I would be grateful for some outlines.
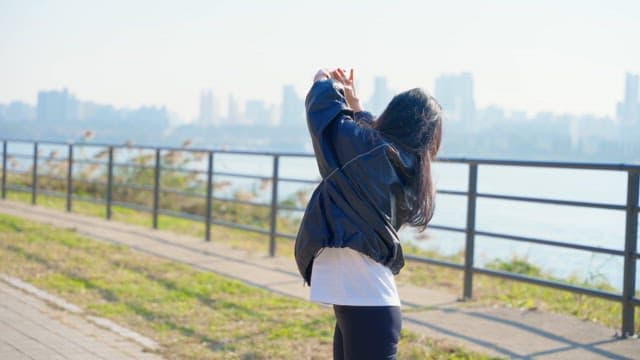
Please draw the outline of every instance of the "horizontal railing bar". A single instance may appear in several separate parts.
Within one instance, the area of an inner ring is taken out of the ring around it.
[[[283,152],[267,152],[249,151],[223,150],[216,149],[211,151],[215,153],[221,154],[240,155],[268,156],[292,157],[299,157],[314,158],[315,155],[308,153]]]
[[[466,196],[469,194],[465,191],[447,190],[437,190],[438,195],[439,194],[450,195],[455,195]]]
[[[479,236],[483,236],[506,239],[515,241],[532,243],[551,246],[574,249],[606,254],[621,256],[624,256],[624,251],[620,250],[583,245],[569,243],[557,241],[546,240],[527,237],[496,233],[476,230],[474,233]]]
[[[66,194],[62,192],[59,192],[46,189],[38,187],[38,195],[43,194],[49,196],[55,197],[62,198],[66,197]]]
[[[32,171],[29,170],[21,171],[7,169],[7,173],[9,174],[20,175],[32,175]]]
[[[73,200],[74,200],[93,203],[96,204],[105,204],[107,200],[99,198],[94,198],[78,195],[74,195],[72,196]]]
[[[75,178],[75,176],[72,180],[74,181],[72,182],[78,182],[93,185],[97,185],[104,186],[104,187],[108,186],[108,183],[106,182],[95,180],[84,179],[80,178]]]
[[[73,160],[74,164],[88,164],[95,165],[108,166],[108,162],[98,161],[93,160],[77,159],[74,158]]]
[[[188,213],[166,209],[158,209],[158,212],[161,214],[174,217],[178,217],[196,221],[200,222],[204,222],[205,218],[205,217],[200,215]]]
[[[30,186],[23,186],[7,184],[6,187],[7,190],[12,190],[22,192],[28,192],[30,193],[32,189],[31,188]]]
[[[442,266],[460,270],[464,270],[464,266],[465,265],[449,261],[423,257],[409,254],[405,254],[404,257],[405,259],[418,262],[434,265]]]
[[[112,200],[112,204],[114,205],[140,211],[152,213],[152,208],[148,206],[141,205],[132,203],[118,201]]]
[[[77,178],[73,178],[73,182],[78,182],[88,184],[106,186],[108,185],[104,182],[91,180]],[[68,179],[65,177],[53,176],[45,174],[39,174],[38,177],[39,179],[42,178],[59,181],[66,182]]]
[[[278,237],[285,238],[293,240],[296,240],[297,235],[282,233],[276,232],[275,236],[276,235]]]
[[[149,191],[153,191],[153,186],[130,183],[131,184],[118,183],[114,182],[112,185],[115,189],[115,187],[128,188],[139,190]]]
[[[17,138],[19,139],[3,139],[9,143],[13,142],[26,143],[31,143],[38,142],[39,144],[60,145],[67,145],[71,143],[67,142],[49,140],[31,140],[21,139]]]
[[[558,205],[569,206],[584,207],[605,209],[616,210],[627,210],[625,205],[610,204],[602,203],[585,202],[565,200],[549,199],[529,197],[515,196],[494,194],[482,193],[478,193],[477,197],[496,199],[513,201],[517,201],[538,203]]]
[[[578,286],[566,284],[564,283],[536,278],[514,273],[474,267],[472,272],[480,274],[524,282],[553,288],[572,292],[601,298],[614,301],[622,301],[622,295]]]
[[[173,172],[188,173],[207,174],[208,172],[207,170],[189,169],[180,168],[176,168],[161,166],[160,169],[164,172]]]
[[[214,175],[230,177],[235,177],[246,178],[262,180],[272,180],[272,176],[265,176],[253,175],[238,173],[218,172],[213,172]]]
[[[15,158],[21,158],[33,160],[33,154],[21,154],[7,153],[7,157],[8,159]]]
[[[636,306],[640,306],[640,298],[635,297],[631,299],[631,302]]]
[[[315,185],[320,183],[320,180],[316,180],[300,179],[294,178],[278,177],[278,181],[281,182],[289,182],[302,183],[313,184]]]
[[[472,158],[438,158],[434,161],[445,163],[455,163],[468,164],[473,163],[481,165],[515,166],[526,167],[568,168],[573,169],[596,170],[634,171],[640,170],[640,165],[624,164],[594,163],[553,162],[551,161],[528,161],[506,160],[499,160]]]
[[[278,204],[278,209],[282,210],[295,211],[306,211],[306,208],[293,206],[279,205]]]
[[[140,169],[144,169],[155,170],[155,166],[151,165],[143,165],[132,163],[114,162],[113,165],[115,167],[128,167]]]
[[[45,165],[46,163],[50,162],[65,163],[69,160],[66,158],[54,158],[47,156],[39,156],[39,160],[40,160],[44,161]],[[42,167],[44,164],[39,164],[39,167]],[[33,155],[30,155],[31,158],[33,158]]]
[[[38,178],[45,178],[51,180],[63,181],[67,181],[67,178],[65,177],[61,177],[49,175],[45,173],[39,172],[38,174]]]
[[[54,141],[42,140],[44,141],[37,141],[21,139],[0,139],[0,141],[5,140],[9,143],[13,142],[30,143],[38,142],[39,143],[45,143],[55,145],[72,145],[75,147],[87,146],[85,147],[114,147],[114,149],[157,149],[173,151],[196,152],[206,152],[211,151],[215,153],[237,155],[273,156],[278,155],[282,157],[302,157],[313,158],[315,155],[308,153],[284,152],[262,151],[250,151],[228,150],[209,148],[189,148],[166,146],[159,146],[140,144],[142,145],[131,144],[133,145],[120,144],[98,143],[78,143]]]
[[[158,190],[163,193],[170,193],[184,196],[188,197],[205,198],[206,198],[206,194],[202,194],[193,192],[187,192],[185,191],[168,188],[162,188],[162,187]]]
[[[270,207],[270,204],[259,203],[243,200],[234,199],[226,198],[222,198],[213,196],[211,200],[217,201],[228,202],[247,205],[263,207]]]
[[[466,229],[464,228],[455,227],[440,225],[434,224],[430,224],[429,223],[428,228],[433,229],[447,231],[458,232],[462,233],[466,233]]]

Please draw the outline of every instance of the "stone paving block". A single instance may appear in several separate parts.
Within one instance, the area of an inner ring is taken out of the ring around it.
[[[100,328],[90,323],[78,314],[71,313],[50,307],[41,300],[32,301],[31,295],[12,288],[0,280],[0,359],[83,359],[136,359],[143,356],[150,359],[161,359],[157,354],[145,354],[141,345],[122,339],[118,335]],[[94,348],[99,349],[101,345],[109,357],[103,357]]]

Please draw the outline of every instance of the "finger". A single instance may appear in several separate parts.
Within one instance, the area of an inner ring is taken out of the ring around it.
[[[345,83],[347,82],[347,78],[343,70],[342,69],[338,69],[338,73],[340,77],[340,81],[344,82]]]
[[[346,71],[345,69],[342,69],[342,73],[341,71],[343,77],[345,81],[345,83],[350,84],[351,84],[351,82],[350,77],[347,76]]]
[[[349,79],[352,83],[354,80],[354,69],[352,68],[350,70]]]

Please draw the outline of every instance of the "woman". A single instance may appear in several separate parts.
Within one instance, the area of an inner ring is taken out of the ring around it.
[[[329,72],[320,69],[306,98],[307,121],[322,181],[315,190],[307,206],[296,241],[295,254],[298,268],[306,283],[311,285],[311,301],[333,305],[337,321],[334,336],[334,359],[395,359],[401,328],[400,302],[394,279],[404,264],[401,246],[396,231],[405,224],[425,229],[433,214],[435,191],[431,178],[430,165],[440,146],[442,130],[442,111],[436,100],[419,89],[413,89],[396,95],[375,122],[371,115],[363,110],[355,91],[353,69],[348,77],[342,68]]]

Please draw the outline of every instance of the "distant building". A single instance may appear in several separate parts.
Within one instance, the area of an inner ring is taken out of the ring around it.
[[[203,90],[200,95],[200,106],[198,119],[198,123],[203,126],[209,126],[214,125],[216,121],[215,116],[214,99],[213,94],[211,90]]]
[[[50,123],[51,122],[64,122],[78,120],[78,102],[74,96],[68,92],[66,88],[61,91],[41,91],[38,93],[37,114],[38,121]]]
[[[225,125],[230,126],[234,126],[241,125],[244,121],[243,117],[241,113],[237,102],[233,95],[229,95],[228,100],[227,121]]]
[[[473,79],[471,73],[466,72],[461,74],[448,74],[438,77],[435,82],[435,97],[443,108],[448,119],[452,121],[473,121],[476,116],[476,109],[473,91]]]
[[[506,117],[504,109],[495,105],[491,105],[477,111],[476,117],[478,121],[484,124],[489,124],[497,122],[504,122],[506,119]]]
[[[640,108],[639,85],[640,76],[637,74],[626,73],[625,92],[623,101],[617,104],[617,119],[624,125],[640,125]]]
[[[292,85],[283,86],[281,111],[280,122],[280,126],[303,126],[306,124],[305,119],[304,101],[298,95]]]
[[[14,101],[5,106],[0,105],[0,121],[17,122],[31,121],[35,119],[35,111],[34,107],[26,103],[19,101]]]
[[[246,102],[245,109],[245,115],[246,123],[250,125],[259,125],[261,126],[272,125],[271,112],[265,105],[264,101],[258,100],[250,100]]]
[[[374,88],[373,93],[369,101],[365,106],[366,110],[376,115],[378,115],[382,113],[393,96],[393,91],[389,89],[386,77],[374,77]]]

